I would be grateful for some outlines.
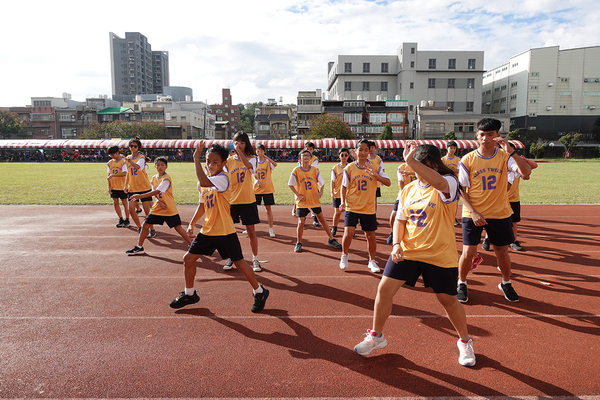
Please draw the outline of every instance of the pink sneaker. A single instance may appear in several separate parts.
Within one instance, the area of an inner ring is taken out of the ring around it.
[[[473,270],[477,268],[479,264],[484,260],[478,252],[476,257],[472,259],[472,264],[470,270]]]

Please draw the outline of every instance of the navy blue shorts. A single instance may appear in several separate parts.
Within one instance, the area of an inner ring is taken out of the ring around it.
[[[233,262],[243,259],[242,249],[236,233],[233,233],[229,235],[221,236],[208,236],[198,233],[189,247],[188,252],[192,254],[211,256],[216,249],[218,251],[222,259],[226,259],[230,258]]]
[[[162,225],[166,222],[169,228],[173,228],[182,224],[181,221],[180,216],[177,214],[173,216],[162,216],[153,214],[149,214],[144,221],[145,224],[158,225]]]
[[[322,212],[322,208],[320,207],[317,207],[313,208],[297,208],[297,214],[298,218],[303,218],[307,216],[309,212],[310,211],[311,211],[316,215],[321,214]]]
[[[337,209],[340,207],[341,203],[341,198],[334,198],[333,201],[333,207]]]
[[[254,225],[260,223],[257,204],[256,202],[249,204],[231,204],[230,207],[231,216],[234,223],[239,223],[241,219],[243,225]]]
[[[419,277],[423,276],[423,282],[425,287],[431,287],[435,293],[443,293],[453,296],[457,296],[458,267],[452,268],[444,268],[423,262],[408,260],[404,260],[398,263],[393,262],[390,256],[386,264],[383,275],[390,278],[406,282],[407,285],[414,287]]]
[[[381,197],[381,189],[382,188],[378,187],[376,189],[376,197]]]
[[[148,193],[146,192],[128,192],[127,194],[127,198],[130,199],[130,197],[134,195],[139,194]],[[153,201],[152,198],[152,196],[148,197],[146,197],[139,199],[139,201],[144,202]],[[128,200],[131,201],[133,200]]]
[[[111,190],[110,197],[112,198],[123,199],[127,199],[128,197],[128,195],[122,190]]]
[[[347,211],[346,210],[344,218],[344,227],[354,227],[355,229],[360,220],[361,227],[364,232],[375,231],[377,230],[377,219],[376,214],[366,215],[368,214],[360,214]]]
[[[521,220],[520,207],[520,201],[516,202],[510,202],[510,205],[513,211],[513,213],[511,217],[511,219],[513,223],[522,221]]]
[[[481,242],[481,237],[484,227],[491,243],[495,246],[506,246],[514,242],[514,236],[512,228],[512,222],[511,217],[501,219],[486,219],[487,225],[477,227],[471,218],[462,218],[462,227],[463,245],[477,245]]]
[[[275,205],[274,196],[273,192],[268,194],[255,194],[256,201],[257,205],[261,205],[264,201],[264,205]]]
[[[396,211],[397,213],[399,205],[399,200],[396,200],[393,206],[393,211]]]

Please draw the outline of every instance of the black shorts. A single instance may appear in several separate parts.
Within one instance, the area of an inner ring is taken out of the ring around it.
[[[124,199],[128,199],[128,195],[122,190],[111,190],[110,198]]]
[[[360,220],[361,227],[364,232],[375,231],[377,230],[377,219],[376,214],[366,215],[368,214],[360,214],[347,211],[346,210],[344,218],[344,227],[354,227],[355,229]]]
[[[333,201],[333,207],[337,209],[340,207],[341,203],[341,198],[334,198]]]
[[[166,222],[169,228],[173,228],[182,224],[180,217],[178,214],[171,216],[162,216],[153,214],[149,214],[144,221],[145,224],[158,225],[162,225]]]
[[[399,205],[399,200],[396,200],[393,206],[393,211],[396,211],[397,213]]]
[[[510,202],[510,205],[513,211],[513,213],[511,217],[512,222],[514,223],[519,222],[521,221],[520,208],[520,201],[516,201],[518,202]]]
[[[268,194],[255,194],[256,201],[257,205],[261,205],[264,201],[264,205],[275,205],[274,196],[273,192]]]
[[[248,204],[230,204],[230,210],[231,216],[234,223],[239,223],[241,219],[243,225],[254,225],[260,223],[257,204],[256,202]]]
[[[414,287],[419,277],[423,276],[423,282],[425,287],[431,287],[435,293],[443,293],[453,296],[457,296],[458,267],[452,268],[444,268],[423,262],[408,260],[404,260],[395,264],[390,256],[386,264],[383,275],[390,278],[398,280],[405,281],[407,285]]]
[[[376,192],[376,197],[381,197],[381,188],[379,187],[377,187]]]
[[[130,199],[130,197],[134,195],[139,194],[148,193],[146,192],[128,192],[127,194],[127,198]],[[141,202],[145,202],[152,201],[152,196],[149,197],[145,197],[138,200],[141,200]],[[128,201],[133,201],[131,200],[130,200]]]
[[[463,245],[479,245],[484,227],[492,245],[497,246],[506,246],[514,242],[514,236],[512,228],[512,222],[511,217],[501,219],[486,219],[487,225],[477,227],[471,218],[462,218],[462,225]]]
[[[192,254],[211,256],[216,249],[223,260],[229,258],[234,262],[243,259],[242,249],[236,233],[233,233],[229,235],[221,236],[208,236],[198,233],[189,247],[188,252]]]
[[[310,210],[311,211],[313,212],[313,214],[317,215],[322,213],[322,208],[320,207],[317,207],[313,208],[297,208],[297,209],[296,213],[298,218],[303,218],[307,216]]]

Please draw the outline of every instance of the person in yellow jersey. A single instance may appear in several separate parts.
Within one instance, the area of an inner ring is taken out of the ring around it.
[[[375,350],[387,347],[387,340],[383,333],[384,326],[392,311],[394,296],[404,284],[414,287],[421,275],[425,287],[431,287],[454,327],[459,337],[457,344],[460,354],[457,362],[464,366],[474,366],[476,361],[472,340],[469,336],[465,310],[456,297],[456,281],[458,274],[458,260],[453,223],[457,205],[459,186],[457,179],[453,172],[442,163],[439,149],[432,145],[417,146],[413,140],[404,148],[404,159],[416,172],[417,181],[407,185],[401,192],[399,209],[394,225],[394,243],[381,280],[378,286],[374,309],[372,328],[367,331],[365,339],[353,349],[359,354],[365,356]]]
[[[108,192],[113,201],[113,205],[116,213],[119,218],[119,222],[115,227],[122,228],[126,228],[130,226],[129,215],[129,207],[127,199],[127,195],[124,190],[125,178],[127,171],[125,158],[121,156],[119,146],[110,146],[107,152],[111,159],[107,162],[107,170]],[[119,203],[119,199],[122,202],[124,214],[122,213]]]
[[[318,157],[314,154],[315,148],[314,143],[309,141],[304,144],[304,149],[309,151],[311,156],[310,161],[310,165],[319,170],[319,161]],[[315,214],[311,212],[311,216],[313,217],[313,226],[318,227],[320,226],[319,221]],[[297,217],[296,206],[295,201],[292,210],[292,216]],[[297,165],[300,166],[300,161]],[[298,155],[300,158],[300,153]]]
[[[400,194],[405,185],[416,180],[416,176],[414,172],[406,162],[402,162],[397,168],[397,178],[398,182],[399,194]],[[398,197],[393,206],[392,212],[390,213],[389,224],[392,230],[398,208],[399,200],[399,195]],[[388,236],[387,240],[387,244],[392,244],[393,236],[393,230]]]
[[[328,237],[328,244],[339,250],[342,246],[334,239],[327,223],[323,215],[320,200],[323,194],[323,189],[325,182],[318,169],[311,165],[311,155],[309,150],[304,149],[299,153],[300,161],[300,166],[295,167],[290,176],[288,184],[295,196],[296,207],[298,219],[297,232],[297,241],[293,252],[302,252],[302,241],[305,219],[309,212],[313,212]]]
[[[508,247],[514,240],[511,217],[513,212],[508,201],[509,172],[518,172],[522,177],[529,178],[531,167],[511,149],[508,142],[500,136],[501,122],[493,118],[484,118],[477,123],[477,134],[478,148],[464,156],[459,163],[459,182],[465,190],[461,192],[463,248],[459,262],[459,274],[457,296],[460,302],[468,302],[467,277],[477,253],[478,248],[484,228],[494,246],[494,251],[502,276],[502,281],[498,286],[508,301],[518,302],[520,298],[512,286],[511,277],[511,263]],[[502,149],[497,148],[497,143]]]
[[[340,148],[339,155],[340,162],[331,169],[331,176],[330,189],[334,211],[333,221],[331,231],[333,237],[335,237],[337,233],[337,228],[341,217],[343,213],[340,209],[341,199],[341,188],[343,177],[344,168],[348,165],[348,162],[350,153],[347,148]]]
[[[446,146],[447,150],[447,154],[442,158],[442,162],[448,167],[456,174],[458,175],[458,164],[460,161],[460,157],[455,154],[458,147],[456,141],[449,141]],[[458,218],[455,218],[454,226],[460,226],[460,222],[459,222]]]
[[[226,169],[230,176],[230,191],[231,189],[230,211],[231,217],[234,223],[242,222],[244,226],[249,239],[253,256],[253,269],[256,273],[262,270],[259,260],[258,253],[258,239],[256,233],[255,225],[260,223],[257,204],[253,186],[252,177],[256,169],[257,161],[249,138],[246,133],[239,131],[233,137],[234,154],[230,155],[227,161]],[[233,268],[233,261],[229,258],[222,269],[227,270]]]
[[[185,289],[170,304],[171,308],[178,309],[188,305],[198,303],[200,299],[195,289],[196,261],[203,255],[210,256],[217,250],[222,259],[231,259],[236,267],[245,277],[252,287],[253,291],[254,301],[251,312],[262,312],[270,292],[258,283],[254,271],[244,260],[241,247],[230,212],[230,174],[224,171],[228,158],[228,150],[217,144],[212,145],[206,152],[206,174],[202,166],[200,158],[204,147],[204,141],[198,141],[193,157],[200,195],[199,204],[188,227],[187,232],[190,236],[194,236],[194,225],[205,215],[201,230],[195,237],[183,259],[184,267]]]
[[[357,160],[345,167],[341,191],[341,210],[345,211],[344,226],[344,235],[342,241],[342,252],[339,266],[341,270],[346,270],[348,266],[349,251],[356,227],[359,222],[367,240],[369,258],[368,267],[374,273],[381,271],[375,259],[377,246],[375,232],[377,228],[376,205],[376,199],[377,181],[387,186],[391,185],[390,180],[379,164],[379,170],[374,170],[368,159],[369,151],[369,140],[362,139],[357,142],[355,151]]]
[[[143,224],[139,234],[138,243],[135,247],[127,251],[126,254],[131,255],[139,255],[145,253],[143,246],[146,237],[151,226],[155,224],[162,225],[166,223],[169,227],[174,229],[185,241],[189,246],[191,243],[191,239],[181,225],[181,221],[173,195],[172,179],[166,172],[169,163],[165,157],[157,157],[155,161],[155,167],[158,173],[152,177],[152,190],[145,193],[130,196],[131,201],[135,201],[143,197],[155,197],[156,201],[153,205]]]
[[[380,156],[375,154],[377,147],[376,143],[373,141],[369,141],[369,154],[368,159],[372,166],[374,170],[378,170],[381,168],[385,173],[385,167],[382,160]],[[378,180],[377,184],[376,197],[376,201],[381,195],[381,184]]]
[[[274,191],[275,191],[272,179],[272,170],[278,166],[276,162],[267,156],[265,147],[262,143],[256,146],[257,161],[254,175],[255,179],[254,184],[254,191],[257,205],[261,205],[263,202],[267,213],[269,228],[269,237],[275,237],[273,215],[271,206],[275,204],[274,197]]]
[[[147,172],[148,168],[145,155],[141,153],[142,144],[140,139],[137,137],[130,140],[128,144],[131,154],[126,157],[127,169],[127,173],[124,185],[124,191],[128,194],[130,215],[137,228],[138,234],[141,230],[141,226],[139,218],[136,212],[136,205],[139,200],[132,200],[131,196],[138,194],[145,193],[151,190],[151,186],[148,177]],[[152,202],[152,196],[140,197],[145,215],[149,214],[150,209]],[[155,237],[155,230],[150,226],[148,237]]]

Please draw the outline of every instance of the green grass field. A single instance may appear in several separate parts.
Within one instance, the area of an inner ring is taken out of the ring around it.
[[[107,193],[106,165],[102,163],[2,163],[0,167],[0,204],[51,205],[107,205],[112,203]],[[539,160],[539,167],[533,172],[530,180],[521,182],[521,204],[600,204],[600,160],[571,160],[567,161],[547,160]],[[167,171],[174,180],[174,195],[178,204],[196,204],[198,200],[194,168],[192,163],[170,163]],[[287,185],[290,174],[296,164],[290,163],[280,163],[273,173],[276,204],[293,204],[293,195]],[[399,163],[385,163],[386,170],[392,181],[392,187],[382,187],[382,197],[379,204],[394,203],[398,192],[395,170]],[[322,204],[331,204],[330,190],[330,172],[334,163],[320,163],[320,170],[326,182],[325,193],[322,199]],[[153,164],[149,170],[149,176],[155,175]]]

